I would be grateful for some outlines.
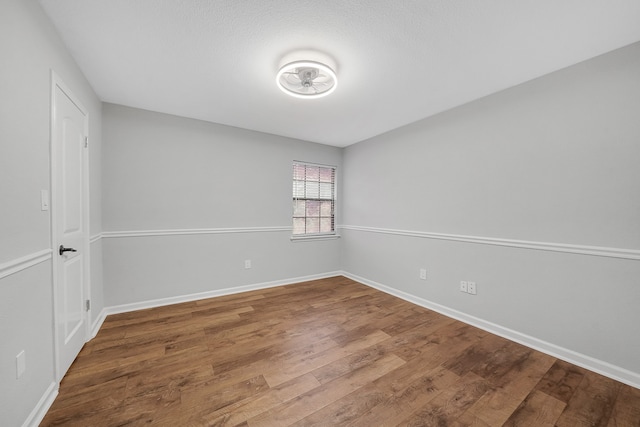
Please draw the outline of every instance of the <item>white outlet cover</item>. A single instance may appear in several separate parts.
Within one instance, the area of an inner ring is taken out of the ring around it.
[[[16,357],[16,378],[18,379],[23,375],[26,370],[26,357],[25,352],[23,349]]]
[[[467,291],[469,294],[476,295],[476,283],[474,282],[468,282],[467,285]]]
[[[419,278],[423,280],[426,280],[427,278],[427,273],[426,269],[423,268],[419,270]]]
[[[460,284],[460,291],[466,293],[468,288],[468,285],[466,281],[461,281]]]

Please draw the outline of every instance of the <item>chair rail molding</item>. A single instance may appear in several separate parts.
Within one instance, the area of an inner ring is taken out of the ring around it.
[[[225,228],[205,228],[183,229],[169,229],[147,230],[110,231],[106,231],[101,233],[102,238],[144,237],[149,236],[193,235],[214,234],[247,233],[276,232],[292,232],[292,226],[270,226],[268,227],[247,227]]]
[[[604,257],[618,258],[634,260],[640,260],[640,250],[632,249],[616,248],[558,243],[532,241],[476,236],[475,236],[416,231],[360,226],[349,225],[340,225],[338,229],[393,235],[430,239],[454,241],[469,243],[510,247],[537,250]]]
[[[19,272],[41,263],[50,259],[51,259],[52,249],[44,249],[9,261],[4,263],[0,264],[0,279]]]

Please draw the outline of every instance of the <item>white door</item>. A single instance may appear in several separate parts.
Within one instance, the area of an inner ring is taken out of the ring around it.
[[[73,100],[73,96],[53,73],[52,87],[52,228],[54,287],[54,303],[56,359],[56,375],[58,382],[63,377],[86,341],[87,335],[87,308],[85,304],[87,297],[87,252],[88,246],[87,213],[87,154],[86,141],[88,120],[83,107]]]

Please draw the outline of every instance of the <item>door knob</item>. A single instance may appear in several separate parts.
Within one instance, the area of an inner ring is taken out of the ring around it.
[[[77,252],[77,250],[73,248],[66,248],[62,245],[60,245],[59,250],[59,254],[62,255],[63,255],[64,252]]]

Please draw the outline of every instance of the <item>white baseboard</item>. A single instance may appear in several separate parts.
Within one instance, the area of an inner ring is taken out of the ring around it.
[[[404,292],[359,276],[343,271],[341,275],[381,291],[455,319],[536,350],[626,384],[636,388],[640,388],[640,373],[633,372],[604,361],[573,351],[519,332],[467,314]]]
[[[44,418],[47,412],[53,403],[58,393],[58,385],[56,382],[52,382],[48,387],[39,401],[35,407],[31,412],[28,417],[24,422],[22,426],[25,427],[37,427],[41,422]]]
[[[211,291],[152,300],[107,307],[101,312],[101,316],[105,317],[108,315],[128,312],[180,303],[239,293],[293,284],[307,281],[320,279],[342,275],[341,271],[325,273],[281,280],[234,287]]]
[[[104,308],[92,326],[92,332],[95,337],[107,315],[127,312],[227,295],[287,285],[341,275],[381,291],[455,319],[560,359],[629,385],[636,388],[640,388],[640,374],[617,366],[612,364],[536,338],[502,326],[421,298],[345,271],[335,271],[326,273],[248,285],[218,290],[114,306]]]
[[[88,338],[90,339],[94,338],[97,334],[99,330],[104,322],[108,313],[107,314],[107,309],[103,308],[98,316],[92,324],[91,327],[91,336]]]

